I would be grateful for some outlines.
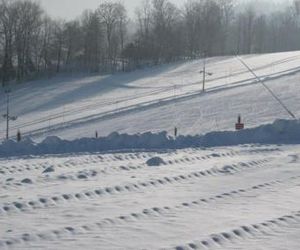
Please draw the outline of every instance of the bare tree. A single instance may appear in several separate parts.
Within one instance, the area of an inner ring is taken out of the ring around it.
[[[99,66],[101,54],[102,51],[104,55],[104,49],[102,45],[102,26],[101,28],[99,17],[97,12],[89,11],[85,11],[82,20],[83,43],[83,61],[85,69],[92,72],[99,72]],[[105,60],[103,60],[103,64],[105,64]]]
[[[136,13],[138,25],[138,29],[137,33],[140,37],[141,39],[146,40],[150,37],[151,27],[151,17],[152,15],[151,4],[150,0],[143,0],[143,1],[140,7],[136,9]]]
[[[234,8],[234,7],[236,0],[218,0],[218,4],[220,7],[222,15],[221,25],[222,25],[220,42],[221,40],[221,53],[226,54],[230,53],[232,50],[232,46],[229,44],[233,41],[228,40],[230,39],[230,32],[233,32],[232,28],[231,28],[235,17]]]
[[[116,61],[117,52],[119,44],[118,43],[120,38],[116,34],[117,30],[120,31],[120,27],[122,29],[121,36],[122,42],[124,42],[124,34],[125,30],[124,27],[125,21],[127,17],[126,15],[126,11],[123,5],[119,2],[103,2],[99,7],[97,11],[100,18],[100,22],[104,25],[106,33],[107,49],[107,59],[110,66],[110,70],[113,71],[113,67]],[[122,46],[124,49],[124,44]]]
[[[52,71],[52,60],[51,56],[53,44],[53,40],[55,27],[55,23],[49,17],[45,17],[42,21],[42,25],[40,37],[40,41],[41,45],[40,50],[40,58],[38,67],[42,68],[44,72],[48,72],[48,73]]]
[[[126,39],[127,31],[128,19],[126,10],[124,6],[122,4],[119,9],[118,27],[119,38],[120,42],[120,50],[119,54],[123,55],[122,54],[123,50],[124,51]],[[122,59],[122,71],[125,71],[125,64],[123,56]]]
[[[265,51],[266,51],[265,43],[267,35],[267,23],[265,15],[260,15],[262,16],[257,17],[254,24],[254,52],[257,53],[262,53]]]
[[[64,37],[64,22],[60,21],[56,21],[58,22],[55,22],[54,36],[54,46],[56,53],[57,57],[56,58],[56,72],[59,73],[61,68],[61,64],[63,59],[63,55]]]
[[[33,52],[34,48],[32,46],[33,42],[38,35],[41,28],[42,21],[41,18],[43,12],[39,4],[27,0],[20,2],[15,2],[15,6],[17,15],[15,18],[14,28],[17,59],[17,79],[21,80],[27,75],[36,70],[33,60]]]
[[[16,8],[13,7],[13,3],[11,1],[7,0],[3,0],[1,1],[0,10],[0,20],[2,31],[4,47],[3,52],[4,52],[2,64],[2,85],[4,86],[14,75],[14,69],[12,60],[13,58],[13,52],[14,32],[15,18],[17,11],[16,13]]]
[[[255,19],[256,17],[254,9],[252,5],[250,5],[252,4],[248,5],[244,12],[240,13],[238,19],[238,26],[237,24],[238,30],[238,53],[244,53],[249,54],[251,53],[253,48],[254,34],[254,29]]]
[[[96,11],[85,11],[81,18],[67,22],[49,18],[38,3],[31,0],[0,0],[0,77],[3,86],[11,80],[23,81],[29,77],[72,70],[95,72],[113,72],[119,70],[130,70],[140,67],[169,62],[182,59],[199,57],[205,52],[207,56],[221,55],[233,53],[258,53],[273,52],[299,49],[300,39],[299,4],[289,4],[287,8],[267,13],[259,12],[259,7],[251,1],[242,8],[235,7],[235,0],[188,0],[181,10],[169,0],[144,0],[136,12],[136,31],[129,35],[128,29],[133,23],[129,21],[126,10],[123,4],[117,1],[107,1],[102,3]]]
[[[193,1],[189,1],[185,4],[184,8],[184,12],[185,30],[186,35],[187,49],[188,53],[191,58],[194,58],[200,55],[201,51],[200,52],[200,48],[201,30],[200,31],[201,17],[201,6],[200,2]]]

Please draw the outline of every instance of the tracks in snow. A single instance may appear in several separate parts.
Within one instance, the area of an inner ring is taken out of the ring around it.
[[[88,157],[73,157],[69,160],[67,160],[63,163],[52,163],[48,161],[37,162],[30,163],[9,165],[8,162],[4,164],[0,162],[0,178],[2,176],[21,173],[22,174],[28,172],[38,171],[42,172],[48,167],[52,166],[56,168],[75,169],[82,168],[88,165],[95,164],[103,164],[118,163],[134,161],[140,161],[145,162],[145,160],[157,155],[158,154],[149,152],[147,153],[139,153],[119,154],[111,155],[113,154],[103,155],[100,154],[96,155],[92,155]],[[211,158],[231,156],[231,157],[243,154],[239,151],[232,151],[224,153],[212,153],[201,156],[197,156],[198,153],[204,150],[199,149],[195,149],[191,151],[185,149],[186,157],[173,157],[177,155],[176,151],[170,152],[165,154],[169,159],[171,156],[173,160],[166,161],[166,165],[171,165],[177,163],[187,163],[191,161],[198,161],[211,159]]]
[[[228,158],[232,159],[238,156],[242,156],[246,154],[255,154],[258,152],[253,150],[234,151],[218,153],[213,152],[199,156],[200,149],[196,149],[192,150],[186,150],[187,155],[183,157],[178,155],[176,151],[162,154],[148,153],[143,153],[111,155],[93,155],[77,161],[75,157],[62,163],[52,163],[48,161],[37,162],[33,162],[32,165],[28,164],[20,166],[21,163],[10,166],[0,166],[0,187],[5,190],[14,190],[18,188],[32,188],[32,184],[47,185],[53,182],[81,181],[84,180],[99,180],[99,178],[106,178],[106,176],[111,175],[134,172],[148,170],[149,168],[146,164],[146,160],[158,155],[166,159],[162,165],[166,167],[180,166],[182,163],[186,166],[198,164],[212,160]],[[264,147],[261,151],[267,154],[274,152],[275,151]],[[126,161],[131,163],[120,165]],[[48,169],[52,169],[52,171],[47,172]],[[14,177],[18,175],[20,177]]]
[[[23,201],[16,201],[0,205],[0,215],[16,212],[25,212],[32,209],[39,209],[51,206],[59,206],[59,202],[83,202],[87,199],[94,199],[101,198],[108,195],[114,195],[144,191],[151,189],[158,189],[166,185],[173,185],[177,183],[187,182],[191,180],[198,180],[211,177],[220,176],[232,175],[240,172],[262,167],[271,160],[269,159],[265,159],[261,160],[253,161],[247,163],[243,162],[238,164],[228,165],[221,168],[214,168],[207,170],[192,172],[188,174],[175,176],[168,176],[142,182],[130,183],[124,185],[120,185],[92,189],[75,193],[67,193],[59,195],[56,195],[49,197],[44,196],[35,200]]]
[[[222,220],[205,230],[201,228],[203,234],[199,234],[199,239],[186,244],[179,244],[198,238],[195,230],[191,237],[176,235],[176,241],[171,244],[169,240],[164,241],[164,231],[161,231],[163,241],[168,244],[150,243],[149,250],[162,246],[175,246],[175,249],[226,249],[225,246],[253,237],[260,237],[262,232],[272,233],[268,226],[285,230],[285,224],[289,227],[297,224],[298,216],[286,213],[296,207],[273,214],[262,216],[252,224],[247,223],[247,212],[244,218],[241,210],[248,210],[248,206],[258,202],[260,208],[266,206],[274,198],[287,194],[300,184],[300,174],[295,163],[285,166],[294,158],[290,155],[297,155],[297,149],[287,152],[279,146],[247,146],[232,150],[182,150],[160,153],[144,152],[124,154],[120,153],[103,155],[84,155],[70,159],[64,158],[52,160],[46,159],[29,159],[27,169],[20,173],[10,173],[11,167],[22,168],[23,160],[6,162],[12,165],[6,167],[7,173],[0,175],[0,181],[12,177],[16,183],[28,174],[33,175],[31,184],[24,184],[24,186],[10,186],[0,198],[0,223],[9,229],[0,226],[0,249],[29,249],[33,246],[40,248],[54,244],[61,249],[67,249],[69,239],[73,242],[81,241],[87,243],[98,237],[101,246],[105,249],[115,249],[109,245],[105,245],[112,232],[123,235],[135,234],[134,228],[139,228],[138,234],[142,237],[144,231],[154,235],[152,230],[163,230],[159,227],[178,233],[181,229],[193,232],[189,224],[195,222],[197,226],[204,227],[202,220]],[[223,210],[232,209],[239,215],[232,227],[227,226],[222,230],[222,223],[229,223],[232,217],[218,216]],[[154,168],[146,166],[145,161],[154,156],[161,156],[165,162],[164,166]],[[44,176],[41,172],[50,166],[54,166],[55,172],[48,173]],[[87,175],[87,179],[79,179],[79,174]],[[56,181],[60,175],[65,175],[66,179]],[[281,213],[294,218],[278,217]],[[21,220],[25,221],[23,225],[14,224]],[[136,249],[128,247],[125,242],[124,249]],[[23,192],[27,192],[23,198],[19,198]],[[269,221],[265,218],[278,218]],[[212,232],[222,232],[217,235]],[[133,175],[138,177],[133,180]]]
[[[190,250],[197,249],[201,250],[216,249],[226,249],[226,245],[227,246],[233,245],[238,242],[260,237],[269,237],[275,234],[282,234],[279,230],[289,229],[300,228],[300,210],[277,218],[250,225],[243,225],[230,231],[214,234],[206,238],[195,241],[181,246],[177,246],[172,249],[177,250]]]
[[[277,180],[266,183],[258,184],[248,188],[235,190],[214,196],[181,203],[171,207],[167,206],[161,207],[146,208],[139,212],[133,212],[129,214],[120,216],[113,218],[106,218],[96,222],[79,226],[68,226],[50,231],[37,233],[24,233],[18,237],[2,240],[0,238],[0,247],[6,246],[11,247],[18,244],[40,241],[49,241],[55,239],[60,239],[69,236],[73,236],[87,234],[92,231],[102,230],[107,226],[114,226],[122,224],[133,223],[139,221],[167,216],[172,213],[180,213],[182,210],[193,209],[199,210],[202,206],[206,206],[213,203],[218,203],[224,200],[230,200],[233,204],[235,198],[237,198],[248,195],[248,199],[251,197],[250,194],[259,193],[270,188],[279,187],[277,188],[283,187],[284,184],[299,180],[300,176]],[[264,233],[261,227],[268,227],[270,223],[279,226],[283,223],[293,221],[295,221],[295,217],[291,216],[285,216],[274,220],[250,226],[242,226],[238,229],[235,229],[229,232],[213,235],[208,239],[203,240],[199,243],[191,243],[186,246],[177,246],[175,250],[192,249],[198,249],[200,245],[207,247],[213,246],[212,242],[221,245],[226,240],[230,241],[235,238],[244,238],[244,235],[251,234],[259,232]],[[296,215],[299,217],[297,222],[300,222],[300,212]]]

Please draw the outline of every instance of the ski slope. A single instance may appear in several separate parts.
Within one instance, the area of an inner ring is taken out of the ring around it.
[[[253,77],[237,59],[232,57],[221,57],[208,59],[207,71],[214,74],[208,78],[206,92],[202,93],[201,77],[202,60],[182,62],[129,73],[110,76],[63,76],[14,86],[11,96],[11,115],[18,115],[18,120],[11,123],[11,135],[15,135],[19,128],[24,135],[42,143],[34,143],[28,139],[19,144],[11,141],[0,144],[0,249],[93,250],[194,250],[298,250],[300,245],[300,150],[298,130],[299,120],[291,121],[274,119],[289,119],[288,114]],[[243,58],[292,111],[299,119],[300,87],[300,51],[272,54],[243,56]],[[148,132],[156,133],[167,130],[171,136],[175,126],[179,128],[180,140],[190,141],[189,148],[163,147],[154,151],[157,142],[174,143],[173,139],[163,134],[113,135],[100,139],[82,139],[82,137],[94,137],[96,129],[101,137],[114,132],[133,134]],[[233,130],[238,114],[242,115],[247,128],[254,128],[236,133],[216,133],[211,131]],[[211,143],[236,146],[201,148],[197,143],[201,140]],[[5,94],[0,92],[0,112],[5,113]],[[5,138],[5,119],[0,119],[0,138]],[[70,144],[75,149],[67,151],[65,146]],[[72,142],[59,139],[50,135],[70,140],[79,139]],[[29,154],[17,157],[23,150]],[[255,143],[261,144],[235,145],[241,143]],[[190,136],[210,132],[203,136]],[[83,153],[86,146],[91,151]],[[106,153],[99,153],[101,146]],[[40,155],[41,152],[54,155]],[[133,147],[135,142],[140,147]]]
[[[97,129],[99,136],[105,136],[113,132],[134,134],[149,131],[153,132],[166,131],[172,132],[176,125],[180,134],[202,134],[210,131],[227,130],[232,130],[238,114],[242,114],[247,128],[271,122],[278,118],[289,118],[288,114],[284,111],[263,87],[254,79],[252,74],[234,57],[210,58],[207,63],[207,71],[214,74],[207,79],[207,90],[205,94],[201,93],[202,87],[202,75],[199,73],[203,65],[202,60],[172,64],[134,72],[107,76],[82,76],[78,75],[61,77],[41,81],[37,81],[13,87],[13,91],[11,95],[11,114],[18,116],[18,120],[11,123],[11,133],[14,137],[17,130],[38,140],[50,135],[56,135],[66,139],[72,139],[84,137],[93,137]],[[299,77],[300,51],[271,54],[242,56],[250,66],[286,104],[299,117]],[[4,114],[6,109],[4,92],[0,93],[0,112]],[[3,117],[0,121],[0,137],[4,138],[6,125]]]

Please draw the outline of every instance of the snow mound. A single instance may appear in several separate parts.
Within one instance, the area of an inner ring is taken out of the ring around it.
[[[47,168],[43,171],[43,175],[45,173],[51,173],[55,171],[54,167],[52,166]]]
[[[162,158],[158,157],[154,157],[150,159],[145,163],[149,166],[160,166],[165,164],[165,163]]]
[[[300,144],[300,120],[277,120],[272,124],[263,125],[255,128],[247,129],[240,131],[234,131],[214,132],[203,135],[189,136],[180,136],[176,139],[167,135],[167,132],[157,133],[158,134],[148,133],[132,135],[114,133],[108,136],[97,139],[89,138],[83,138],[72,141],[62,140],[58,137],[49,137],[40,143],[35,143],[31,140],[27,140],[20,143],[11,140],[3,142],[0,146],[0,157],[27,155],[62,154],[67,153],[90,152],[101,152],[113,150],[146,149],[150,150],[169,149],[179,149],[191,147],[204,147],[227,146],[246,144]]]
[[[28,178],[26,178],[22,180],[21,183],[26,184],[33,184],[32,180]]]

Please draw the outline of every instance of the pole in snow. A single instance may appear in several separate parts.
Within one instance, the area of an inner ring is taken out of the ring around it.
[[[18,130],[17,135],[17,142],[21,142],[22,139],[20,130]]]
[[[202,92],[205,92],[206,86],[206,75],[210,76],[214,74],[213,73],[207,72],[206,69],[206,53],[204,53],[203,56],[203,70],[202,70],[198,73],[203,74],[203,78],[202,83],[203,84],[202,88]]]
[[[174,133],[175,139],[177,137],[178,133],[178,128],[176,126],[174,129]]]
[[[6,114],[3,115],[4,118],[6,118],[6,140],[10,139],[9,138],[9,123],[10,121],[14,121],[18,119],[17,118],[16,116],[10,116],[10,111],[9,107],[10,103],[10,96],[11,90],[7,89],[9,90],[5,90],[5,92],[7,96],[7,105]]]
[[[242,120],[241,115],[238,115],[238,119],[235,127],[237,131],[238,130],[243,130],[244,128],[244,123],[242,123]]]
[[[203,87],[202,91],[205,92],[205,88],[206,74],[206,56],[204,53],[203,66]]]
[[[5,92],[7,96],[7,104],[6,119],[6,140],[10,139],[9,138],[9,96],[10,92],[9,90],[5,90],[7,91]]]

